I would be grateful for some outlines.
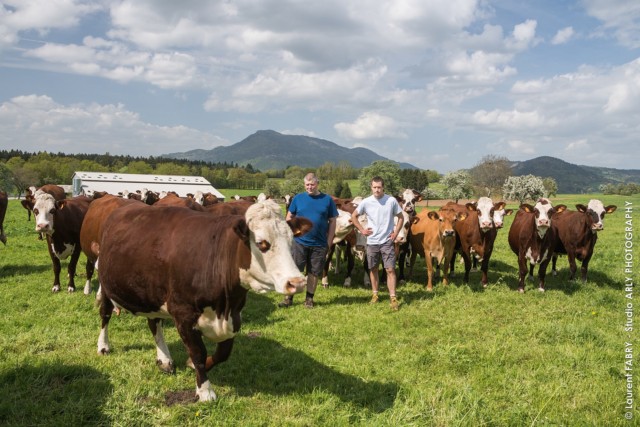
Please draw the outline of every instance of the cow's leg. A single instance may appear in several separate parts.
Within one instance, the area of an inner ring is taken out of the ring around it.
[[[485,254],[485,256],[482,261],[481,264],[481,270],[482,274],[481,281],[483,288],[486,288],[488,284],[488,268],[489,264],[490,254]],[[474,257],[474,261],[475,263],[475,259]]]
[[[166,373],[174,373],[175,371],[174,363],[169,350],[165,342],[163,332],[163,324],[161,319],[148,319],[148,326],[154,338],[156,344],[157,356],[156,363],[160,370]]]
[[[113,312],[114,306],[112,302],[109,298],[104,297],[99,300],[100,305],[101,329],[98,340],[97,345],[97,351],[99,355],[105,355],[109,353],[110,349],[108,335],[108,326],[111,316]]]
[[[425,256],[425,260],[427,268],[427,281],[426,290],[430,292],[433,290],[433,269],[434,271],[433,262],[433,257],[430,256],[432,255],[426,254]]]
[[[329,249],[326,257],[321,281],[323,288],[327,288],[329,284],[328,279],[328,273],[333,255],[335,248],[335,244],[332,244]]]
[[[449,273],[450,275],[449,269],[451,265],[451,262],[447,259],[445,257],[445,262],[443,263],[442,282],[444,286],[448,286],[449,282]]]
[[[340,265],[342,253],[342,247],[339,245],[331,245],[335,247],[335,267],[334,271],[336,275],[339,274],[340,270]],[[328,258],[331,259],[331,257]]]
[[[582,260],[581,269],[581,278],[583,282],[587,282],[588,265],[590,261],[593,251],[590,251],[588,255]]]
[[[350,244],[347,243],[347,245],[345,249],[345,255],[347,259],[347,272],[345,280],[343,286],[346,287],[350,287],[351,285],[351,277],[353,270],[355,261],[353,253]]]
[[[567,256],[570,268],[570,272],[569,279],[571,281],[575,280],[575,276],[577,269],[576,260],[576,256],[575,251],[568,249],[567,252]]]
[[[454,250],[449,263],[449,273],[452,277],[454,275],[455,271],[455,260],[457,255],[457,251],[455,250]]]
[[[86,276],[86,282],[84,287],[83,292],[85,295],[89,295],[91,292],[91,282],[93,275],[95,271],[95,266],[94,262],[88,259],[87,258],[86,269],[85,268]]]
[[[531,263],[530,264],[529,269],[529,273],[528,278],[530,281],[534,281],[534,274],[535,264]],[[525,268],[526,270],[526,267]]]
[[[551,260],[552,266],[552,274],[553,276],[557,276],[557,270],[556,266],[558,258],[558,255],[556,254],[555,253],[552,257],[552,262]]]
[[[525,290],[525,278],[527,275],[528,270],[527,267],[527,260],[525,257],[524,253],[521,253],[518,258],[519,272],[519,280],[518,291],[523,294]],[[533,264],[531,264],[531,271],[533,268]]]
[[[546,258],[548,259],[542,261],[540,265],[538,274],[539,280],[539,285],[538,290],[542,292],[546,291],[545,290],[545,284],[546,270],[550,261],[550,258]]]
[[[468,283],[469,279],[470,272],[472,264],[472,262],[470,256],[464,252],[462,252],[461,255],[464,261],[465,272],[464,275],[464,283]],[[475,259],[475,258],[472,254],[471,257]]]
[[[74,280],[76,273],[77,265],[81,252],[81,248],[79,244],[77,244],[74,249],[69,262],[67,270],[68,271],[69,281],[68,288],[68,292],[75,292],[75,280]]]
[[[207,352],[206,347],[202,339],[202,335],[200,331],[193,328],[193,324],[197,324],[197,318],[188,318],[188,319],[174,318],[179,333],[183,342],[188,350],[190,362],[186,362],[196,371],[196,394],[200,401],[208,401],[217,399],[216,395],[207,376],[206,364],[207,360]]]
[[[60,279],[61,265],[60,260],[55,254],[53,247],[53,243],[51,240],[50,236],[46,236],[47,245],[50,257],[52,262],[52,266],[54,275],[54,281],[52,289],[52,292],[56,293],[60,291]]]

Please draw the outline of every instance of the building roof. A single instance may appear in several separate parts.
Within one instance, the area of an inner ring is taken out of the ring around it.
[[[72,177],[73,185],[73,195],[84,194],[89,195],[96,191],[105,191],[113,195],[127,191],[132,193],[146,189],[156,192],[168,191],[174,191],[180,196],[185,196],[189,193],[195,194],[198,190],[204,193],[210,192],[220,199],[225,199],[224,195],[214,188],[205,178],[197,176],[164,175],[144,174],[126,174],[120,173],[76,171]]]

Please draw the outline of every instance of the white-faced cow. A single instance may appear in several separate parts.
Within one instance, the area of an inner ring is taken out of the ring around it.
[[[524,292],[525,277],[528,271],[527,262],[531,264],[532,271],[534,265],[539,265],[539,290],[544,292],[545,279],[547,266],[551,259],[557,242],[557,232],[552,226],[552,221],[557,215],[567,209],[565,205],[552,206],[551,202],[545,198],[540,198],[534,206],[527,204],[522,204],[519,209],[510,228],[508,238],[509,244],[513,252],[518,256],[519,276],[519,291]]]
[[[102,290],[100,310],[102,325],[97,348],[99,354],[109,353],[108,324],[115,304],[134,314],[146,317],[157,346],[157,364],[162,371],[174,372],[174,363],[164,340],[161,319],[172,319],[189,354],[188,365],[196,370],[196,394],[201,402],[217,398],[207,377],[207,371],[228,358],[241,324],[241,313],[249,289],[262,293],[272,290],[288,295],[301,291],[306,281],[292,260],[291,249],[293,235],[307,231],[313,226],[309,220],[299,217],[288,223],[283,219],[280,206],[271,200],[251,205],[244,215],[217,216],[178,207],[152,207],[126,206],[115,210],[105,222],[99,250],[98,272]],[[210,357],[202,339],[203,335],[217,343],[216,352]]]
[[[581,261],[581,277],[583,281],[587,280],[588,265],[592,256],[598,236],[598,232],[604,229],[603,221],[606,214],[613,213],[618,207],[614,205],[605,206],[600,200],[592,199],[587,206],[580,204],[576,205],[577,212],[567,210],[561,214],[554,217],[552,224],[559,238],[555,248],[555,252],[552,262],[552,274],[557,275],[556,264],[558,254],[566,254],[570,265],[570,275],[569,280],[574,280],[577,269],[576,258]]]
[[[61,265],[60,260],[71,257],[67,268],[69,281],[68,292],[75,292],[75,283],[74,279],[78,260],[81,252],[80,233],[84,217],[93,199],[85,196],[78,196],[71,199],[55,200],[52,195],[38,190],[35,194],[34,214],[36,225],[35,230],[46,235],[47,245],[53,267],[54,275],[53,292],[58,292],[60,288],[60,277]],[[93,274],[94,264],[87,262],[86,271],[88,277]]]

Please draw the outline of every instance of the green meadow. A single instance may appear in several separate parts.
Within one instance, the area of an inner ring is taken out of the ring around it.
[[[617,426],[640,425],[640,343],[636,329],[640,328],[640,291],[625,289],[625,278],[638,279],[640,196],[562,195],[552,200],[570,207],[596,197],[619,208],[606,218],[590,265],[588,282],[569,282],[566,256],[558,261],[559,276],[547,275],[546,293],[538,292],[536,283],[528,282],[525,294],[517,293],[517,259],[507,245],[507,235],[513,216],[506,217],[505,228],[499,232],[489,271],[489,287],[482,289],[479,272],[472,272],[469,284],[463,284],[461,263],[447,288],[437,281],[433,293],[427,293],[425,261],[419,257],[412,280],[399,286],[400,311],[392,312],[384,287],[379,305],[369,305],[370,291],[362,285],[363,268],[357,265],[352,288],[342,288],[343,275],[330,273],[330,287],[317,289],[315,309],[306,309],[299,294],[290,309],[277,308],[281,295],[250,293],[243,315],[243,325],[229,360],[208,372],[219,400],[205,403],[195,402],[195,373],[184,365],[188,356],[172,324],[167,325],[164,335],[177,365],[176,375],[162,374],[155,365],[155,345],[144,318],[125,313],[113,319],[110,326],[111,355],[98,356],[97,345],[100,321],[94,293],[83,295],[85,257],[80,258],[76,292],[51,294],[53,275],[45,241],[40,241],[19,202],[11,199],[4,228],[9,241],[0,250],[0,425],[15,426],[235,426],[350,426]],[[630,218],[625,218],[625,203],[630,203]],[[632,272],[624,272],[630,254]],[[632,239],[624,230],[631,228]]]

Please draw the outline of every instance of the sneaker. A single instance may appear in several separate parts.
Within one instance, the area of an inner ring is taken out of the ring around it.
[[[370,299],[370,304],[374,304],[378,302],[379,298],[378,299],[378,294],[373,294],[371,300]]]
[[[278,303],[278,307],[285,308],[289,308],[293,303],[293,297],[289,296],[285,296],[284,300],[282,302]]]
[[[314,308],[314,303],[312,298],[306,298],[304,304],[305,307],[310,309],[313,308]]]
[[[390,306],[393,311],[397,311],[399,308],[399,303],[396,297],[394,296],[395,297],[391,297],[391,299]]]

